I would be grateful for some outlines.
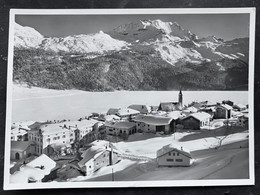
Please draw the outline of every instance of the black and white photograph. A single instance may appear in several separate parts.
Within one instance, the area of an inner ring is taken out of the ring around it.
[[[5,153],[5,169],[4,186],[6,190],[15,189],[94,187],[128,187],[250,185],[254,184],[254,106],[253,102],[255,14],[255,8],[213,8],[211,9],[152,9],[56,10],[12,9],[10,14],[6,124]]]

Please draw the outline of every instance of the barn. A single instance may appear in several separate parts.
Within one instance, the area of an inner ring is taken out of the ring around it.
[[[199,113],[195,113],[191,114],[188,116],[181,119],[181,123],[183,124],[184,129],[198,130],[202,127],[208,126],[210,123],[210,121],[211,115],[205,112],[197,112]]]
[[[181,146],[172,144],[170,144],[165,146],[164,146],[160,149],[157,152],[157,158],[156,158],[158,166],[189,166],[191,165],[193,161],[189,150]]]

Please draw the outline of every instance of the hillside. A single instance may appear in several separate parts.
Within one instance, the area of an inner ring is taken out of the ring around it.
[[[100,32],[95,34],[83,35],[73,35],[66,37],[52,37],[46,38],[32,28],[28,27],[23,27],[18,24],[15,27],[14,80],[17,83],[23,83],[33,86],[55,89],[72,89],[72,88],[90,91],[135,90],[172,90],[182,88],[186,90],[247,90],[248,80],[248,38],[240,38],[228,41],[212,36],[201,38],[188,30],[183,28],[175,22],[164,22],[160,20],[143,20],[136,23],[124,24],[115,28],[109,32]]]

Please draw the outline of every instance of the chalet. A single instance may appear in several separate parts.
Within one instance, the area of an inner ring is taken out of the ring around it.
[[[183,128],[185,129],[198,130],[202,127],[208,126],[210,123],[210,118],[211,118],[210,114],[203,112],[197,112],[199,113],[194,113],[187,116],[181,119],[181,123],[183,124]]]
[[[231,113],[232,107],[226,104],[219,104],[216,106],[216,110],[214,114],[214,118],[217,119],[227,119],[231,118]]]
[[[174,166],[190,166],[192,163],[192,158],[189,150],[182,147],[183,146],[172,145],[174,144],[170,144],[163,147],[157,151],[157,158],[156,158],[158,166],[165,166],[169,167]]]
[[[106,122],[105,125],[106,131],[108,135],[116,135],[123,136],[124,134],[129,135],[136,133],[136,124],[133,122],[123,121],[119,121],[117,122]]]
[[[118,153],[113,150],[114,149],[108,148],[101,148],[96,146],[92,146],[84,152],[83,153],[81,157],[82,157],[82,159],[78,164],[81,169],[87,176],[92,174],[99,169],[103,167],[115,164],[119,161]]]
[[[235,104],[233,107],[235,110],[242,111],[247,109],[247,106],[242,104]]]
[[[134,105],[130,105],[128,108],[139,111],[141,114],[147,114],[151,112],[151,107],[146,105],[132,104]]]
[[[35,148],[35,143],[32,141],[11,141],[11,160],[19,160],[24,159],[36,153]]]
[[[10,176],[10,183],[25,183],[38,182],[42,182],[42,179],[47,175],[49,175],[56,166],[56,162],[54,161],[44,154],[43,154],[38,157],[30,162],[22,166],[21,165],[20,171],[17,171],[11,175]]]
[[[137,131],[148,132],[153,132],[151,133],[159,132],[163,132],[167,134],[171,132],[174,132],[175,126],[175,121],[173,118],[169,117],[152,115],[138,115],[134,120],[136,124]]]

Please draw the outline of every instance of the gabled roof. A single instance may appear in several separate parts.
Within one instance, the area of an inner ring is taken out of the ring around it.
[[[107,112],[108,115],[115,114],[113,115],[117,114],[117,113],[119,109],[119,108],[110,108]]]
[[[105,126],[116,128],[124,129],[128,129],[134,127],[135,127],[135,123],[126,121],[118,121],[120,122],[111,123],[107,122],[106,124],[105,122]]]
[[[230,105],[226,104],[220,104],[222,105],[217,105],[217,107],[222,107],[227,110],[231,110],[232,108]]]
[[[167,113],[166,116],[171,118],[175,120],[182,117],[182,115],[181,111],[174,111]]]
[[[56,162],[54,161],[44,154],[42,154],[42,155],[28,163],[28,164],[21,166],[20,171],[16,171],[15,173],[10,176],[10,183],[28,183],[29,178],[30,179],[38,181],[42,180],[45,176],[50,174],[50,173],[56,166]]]
[[[183,120],[189,117],[192,117],[200,121],[202,121],[206,119],[208,119],[212,116],[211,115],[205,112],[196,112],[198,113],[193,113],[188,116],[183,118],[182,120]]]
[[[122,108],[121,110],[120,108],[116,114],[119,116],[124,116],[129,115],[140,114],[140,112],[136,110],[129,108]]]
[[[127,107],[138,111],[141,113],[150,113],[151,111],[151,107],[147,106],[148,105],[142,105],[134,104]]]
[[[36,144],[32,141],[11,141],[11,150],[20,151],[24,151],[31,145],[32,145]]]
[[[48,155],[43,154],[41,155],[30,162],[26,165],[34,168],[40,166],[44,166],[45,169],[49,169],[49,171],[56,166],[56,162],[47,156]]]
[[[157,158],[162,156],[172,151],[176,151],[180,153],[189,158],[192,158],[189,150],[188,149],[178,145],[174,144],[170,144],[165,146],[164,146],[160,149],[157,151]]]
[[[85,165],[89,160],[93,159],[93,160],[103,153],[105,150],[106,152],[105,148],[101,148],[96,146],[93,146],[91,147],[85,151],[83,153],[81,156],[83,159],[77,164],[81,167],[85,166]]]
[[[240,104],[235,104],[234,107],[241,108],[246,108],[246,105]]]
[[[166,125],[170,124],[173,119],[174,118],[161,116],[151,115],[140,115],[138,116],[134,119],[133,120],[137,122],[142,122],[150,125],[154,125],[158,126],[162,125]]]

